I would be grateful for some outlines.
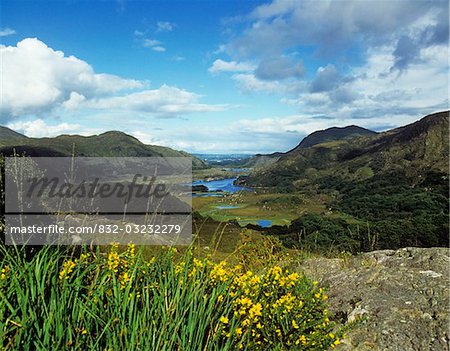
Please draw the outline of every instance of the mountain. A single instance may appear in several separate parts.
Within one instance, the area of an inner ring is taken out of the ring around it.
[[[260,186],[275,186],[300,188],[307,183],[313,183],[326,176],[333,176],[348,180],[360,180],[369,178],[377,174],[397,172],[418,181],[424,172],[433,171],[448,173],[448,159],[449,151],[448,138],[449,112],[445,111],[429,115],[416,122],[406,126],[381,133],[368,132],[363,136],[323,142],[306,148],[303,141],[295,148],[281,156],[276,162],[252,172],[246,181],[247,185]],[[307,144],[318,140],[315,136]],[[345,133],[338,132],[333,135],[344,135]],[[324,135],[322,130],[315,135]],[[366,129],[356,127],[359,132]]]
[[[295,193],[305,198],[319,201],[325,210],[319,213],[305,206],[299,206],[303,214],[286,227],[266,229],[266,233],[278,235],[285,245],[298,246],[301,233],[301,247],[356,251],[368,251],[378,249],[395,249],[407,246],[425,247],[448,246],[449,220],[448,198],[449,190],[449,110],[429,115],[414,123],[378,134],[326,142],[305,148],[296,148],[285,154],[272,165],[256,169],[246,178],[241,178],[240,183],[254,187],[268,187],[269,191]]]
[[[8,128],[3,126],[0,126],[0,143],[1,141],[2,140],[16,138],[26,138],[26,136]]]
[[[313,146],[319,144],[332,141],[336,141],[344,139],[348,139],[356,137],[376,135],[377,133],[373,131],[353,125],[352,126],[342,127],[334,127],[314,132],[305,137],[296,147],[286,152],[275,152],[271,154],[256,154],[241,164],[247,168],[257,168],[266,167],[274,164],[282,157],[297,150]]]
[[[72,154],[76,156],[95,157],[150,157],[154,156],[171,157],[192,157],[190,154],[182,151],[177,151],[167,147],[144,144],[134,137],[118,131],[111,131],[98,135],[89,136],[71,135],[61,135],[54,138],[16,138],[0,139],[0,153],[9,155],[15,153],[22,154],[24,153],[31,156],[71,156]],[[207,164],[194,156],[193,159],[193,168],[205,168]]]
[[[303,139],[298,146],[295,147],[292,151],[301,148],[305,148],[309,147],[326,142],[344,139],[347,139],[359,136],[368,136],[378,134],[375,132],[358,126],[352,125],[351,126],[341,127],[332,127],[324,130],[316,131],[310,134]]]

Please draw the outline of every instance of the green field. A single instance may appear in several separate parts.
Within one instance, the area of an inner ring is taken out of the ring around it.
[[[219,197],[194,197],[192,203],[194,211],[198,211],[203,216],[207,216],[219,221],[237,220],[242,225],[250,223],[256,224],[258,220],[262,219],[271,220],[273,225],[289,225],[291,221],[306,213],[321,213],[325,211],[324,201],[325,197],[309,198],[301,194],[295,194],[273,193],[269,191],[261,190],[244,191]],[[237,208],[218,208],[221,206],[231,206]]]

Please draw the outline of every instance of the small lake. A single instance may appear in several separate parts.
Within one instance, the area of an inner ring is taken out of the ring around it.
[[[198,185],[203,185],[207,187],[210,192],[219,191],[231,193],[242,191],[248,191],[252,189],[240,186],[233,185],[233,182],[238,178],[226,178],[228,179],[213,180],[209,181],[201,180],[194,181],[192,184],[193,186]],[[202,196],[210,196],[214,194],[203,193]]]
[[[257,221],[257,223],[260,227],[265,228],[267,228],[271,226],[272,224],[272,220],[262,219],[261,219]]]
[[[229,205],[220,205],[215,207],[218,209],[235,209],[240,207],[241,206]]]

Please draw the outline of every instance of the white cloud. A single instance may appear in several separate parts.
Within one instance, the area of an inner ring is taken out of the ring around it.
[[[0,29],[0,37],[10,36],[11,35],[16,34],[16,31],[10,28],[2,28],[4,29]]]
[[[21,133],[29,137],[52,137],[57,136],[63,134],[67,134],[74,133],[87,135],[92,134],[91,131],[84,131],[84,133],[80,130],[84,129],[80,125],[76,124],[63,123],[52,125],[47,124],[44,120],[40,119],[29,121],[20,121],[8,124],[7,126],[12,129]]]
[[[157,40],[153,39],[147,39],[149,38],[145,39],[144,38],[142,45],[147,48],[151,48],[153,47],[161,44],[161,42]]]
[[[159,89],[151,90],[146,90],[126,95],[95,99],[85,102],[85,107],[94,109],[111,110],[119,110],[138,111],[150,113],[163,117],[173,117],[184,114],[198,112],[212,112],[225,110],[226,106],[222,105],[210,105],[198,103],[200,96],[194,93],[174,87],[163,85]]]
[[[164,52],[167,50],[162,46],[153,46],[152,49],[153,51],[160,52]]]
[[[28,38],[21,41],[15,46],[0,46],[0,52],[3,61],[2,74],[2,103],[0,107],[1,116],[0,121],[5,122],[18,117],[31,115],[48,117],[49,113],[69,111],[73,114],[88,109],[108,111],[111,115],[115,111],[139,111],[159,117],[176,117],[191,113],[220,111],[228,107],[224,105],[208,105],[200,102],[201,96],[185,90],[164,85],[157,89],[145,89],[148,83],[130,79],[126,79],[113,75],[96,73],[88,63],[73,56],[66,56],[63,52],[53,50],[37,39]]]
[[[144,83],[136,80],[124,79],[114,75],[95,73],[92,67],[87,63],[73,56],[66,56],[60,51],[55,51],[36,38],[28,38],[21,41],[15,46],[6,46],[0,45],[0,54],[2,58],[2,104],[0,108],[1,115],[3,119],[29,113],[35,113],[41,111],[47,111],[70,99],[72,91],[87,98],[111,94],[125,90],[144,87]]]
[[[421,28],[423,32],[427,30],[434,34],[441,34],[447,32],[448,41],[448,1],[442,1],[365,1],[332,1],[328,0],[324,1],[307,0],[303,1],[279,0],[273,0],[272,2],[258,6],[250,15],[250,23],[241,35],[236,36],[226,45],[228,53],[240,58],[255,55],[276,56],[293,47],[303,45],[313,46],[319,53],[325,53],[329,56],[340,55],[346,49],[350,48],[356,42],[365,47],[376,46],[398,38],[425,16],[429,16],[431,12],[435,15],[434,23]]]
[[[156,31],[159,32],[168,32],[172,31],[175,27],[175,24],[171,22],[163,21],[158,21],[157,23],[157,27]]]
[[[237,82],[240,89],[245,92],[258,92],[275,93],[283,91],[284,87],[278,82],[274,81],[265,81],[257,79],[254,74],[234,74],[231,78]]]
[[[229,62],[219,59],[217,59],[208,70],[210,73],[229,72],[247,72],[251,71],[255,69],[255,66],[250,63],[246,62],[242,62],[230,61]]]
[[[142,44],[143,47],[152,49],[153,51],[158,52],[164,52],[166,51],[165,47],[162,46],[162,42],[158,41],[160,40],[152,39],[150,39],[146,38],[148,39],[143,39]]]
[[[247,26],[237,26],[232,38],[224,47],[225,52],[236,61],[247,60],[257,63],[257,69],[230,76],[242,90],[275,94],[282,94],[281,102],[296,106],[306,116],[325,116],[332,121],[347,117],[358,119],[370,119],[383,118],[385,125],[393,124],[392,120],[402,119],[409,115],[411,120],[433,111],[448,108],[448,74],[449,70],[448,53],[448,1],[408,1],[311,1],[273,0],[254,9],[247,18]],[[303,62],[307,63],[304,71],[315,69],[303,75]],[[314,67],[311,62],[320,62],[320,68]]]

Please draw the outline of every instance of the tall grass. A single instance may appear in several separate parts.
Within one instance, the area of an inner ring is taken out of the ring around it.
[[[27,258],[16,248],[1,248],[0,307],[0,332],[3,348],[15,350],[268,350],[300,349],[305,350],[325,350],[338,344],[341,333],[332,334],[333,323],[329,322],[325,292],[306,278],[274,266],[260,274],[244,271],[240,266],[228,268],[225,262],[214,264],[205,259],[199,260],[189,253],[179,255],[174,253],[175,249],[166,249],[148,260],[131,245],[121,251],[114,245],[106,252],[97,251],[74,254],[56,247],[43,247],[31,259]]]

